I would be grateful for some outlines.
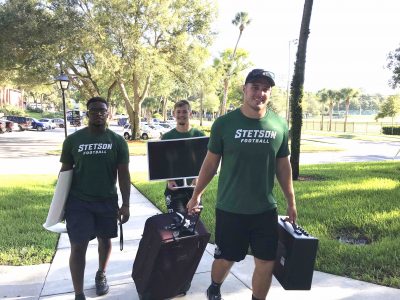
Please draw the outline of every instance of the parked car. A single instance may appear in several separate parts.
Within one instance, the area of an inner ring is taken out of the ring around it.
[[[148,140],[146,139],[158,138],[160,137],[160,133],[157,131],[149,127],[148,125],[140,123],[140,135],[141,139]],[[126,140],[130,140],[132,136],[131,135],[131,130],[132,128],[130,124],[127,124],[124,126],[123,135]]]
[[[5,116],[4,118],[7,120],[9,120],[17,124],[18,124],[19,130],[21,131],[30,129],[31,125],[32,119],[28,117],[18,116]]]
[[[169,131],[169,129],[164,128],[166,127],[161,126],[157,123],[158,124],[147,124],[149,127],[159,132],[160,137],[165,133]]]
[[[39,122],[43,123],[47,129],[54,129],[56,128],[56,124],[54,123],[52,119],[46,118],[41,118],[40,120],[39,118]]]
[[[163,122],[159,122],[161,123],[157,124],[165,128],[169,131],[175,128],[175,126],[169,123]]]
[[[45,124],[41,122],[34,118],[30,118],[31,120],[31,128],[29,128],[35,130],[39,131],[43,131],[47,129]]]
[[[6,123],[4,121],[0,120],[0,133],[5,133],[6,131]]]
[[[5,119],[0,119],[0,124],[1,122],[4,126],[3,127],[4,131],[2,132],[12,132],[13,130],[17,130],[19,129],[18,124],[17,124],[12,121]]]
[[[64,120],[61,118],[54,118],[53,120],[52,118],[52,122],[56,125],[56,127],[60,128],[64,128]]]

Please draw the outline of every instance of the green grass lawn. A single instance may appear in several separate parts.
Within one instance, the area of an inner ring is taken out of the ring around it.
[[[56,176],[44,175],[0,175],[0,218],[1,222],[0,231],[0,265],[27,265],[45,263],[51,262],[53,256],[54,256],[59,235],[45,230],[42,226],[46,219],[56,182]]]
[[[315,165],[304,165],[300,167],[301,180],[294,182],[298,209],[298,224],[320,240],[316,264],[316,269],[320,271],[393,287],[400,288],[400,166],[398,162],[372,162],[368,163],[350,163]],[[58,235],[44,230],[42,225],[45,221],[55,185],[56,176],[42,175],[0,175],[0,221],[0,265],[27,265],[51,262],[56,249]],[[166,211],[163,194],[165,182],[148,182],[146,173],[132,173],[133,184],[161,210]],[[210,232],[214,233],[214,213],[217,178],[213,179],[203,197],[204,209],[201,217]],[[279,214],[285,214],[285,204],[280,189],[276,187],[275,192],[278,203]],[[339,237],[349,240],[360,239],[367,241],[366,245],[359,245],[340,242]]]
[[[400,288],[400,201],[400,165],[396,162],[373,162],[369,163],[351,163],[316,165],[301,166],[301,180],[294,182],[296,193],[298,212],[298,223],[309,232],[319,239],[319,247],[316,264],[316,269],[320,271],[393,287]],[[134,185],[160,209],[166,211],[163,193],[165,182],[147,182],[145,174],[135,174],[134,179]],[[213,241],[215,196],[217,187],[217,178],[214,178],[203,196],[204,209],[201,218],[212,234],[211,241]],[[279,188],[275,188],[279,214],[285,214],[286,205]],[[339,237],[348,241],[357,240],[367,241],[366,245],[345,243],[339,241]]]

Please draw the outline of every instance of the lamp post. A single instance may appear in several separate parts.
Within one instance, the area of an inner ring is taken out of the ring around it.
[[[290,89],[290,84],[291,66],[291,44],[296,45],[297,45],[298,41],[298,39],[292,39],[294,40],[289,40],[288,44],[289,48],[288,65],[288,72],[287,89],[287,93],[286,112],[286,119],[289,126],[290,116],[290,95],[289,97]]]
[[[64,121],[64,125],[65,139],[67,136],[67,124],[66,111],[65,94],[65,90],[67,90],[69,86],[69,80],[67,74],[66,76],[63,72],[56,78],[56,82],[59,89],[61,89],[62,93],[63,107]]]

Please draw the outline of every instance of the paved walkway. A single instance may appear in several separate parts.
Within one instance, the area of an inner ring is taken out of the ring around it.
[[[61,234],[57,247],[57,251],[52,263],[33,266],[14,267],[6,266],[0,266],[0,299],[48,299],[65,300],[74,299],[72,284],[69,271],[68,262],[70,247],[67,235]],[[132,188],[131,197],[131,218],[124,226],[124,251],[119,251],[119,238],[113,239],[113,250],[107,272],[110,288],[109,294],[97,299],[130,299],[134,300],[139,299],[131,275],[132,266],[137,250],[145,221],[148,217],[161,212],[134,188]],[[314,272],[313,285],[311,291],[285,291],[274,278],[268,299],[327,300],[349,299],[354,300],[376,299],[395,300],[400,299],[400,290],[381,286],[341,277],[319,272]],[[254,264],[252,256],[248,256],[245,260],[234,265],[222,288],[224,300],[251,299],[251,275]],[[205,290],[209,284],[212,260],[213,246],[209,243],[194,277],[191,288],[186,296],[178,299],[187,300],[206,299]],[[87,254],[87,263],[85,277],[85,292],[89,299],[96,298],[94,287],[94,278],[97,267],[97,246],[96,241],[92,241],[89,246]]]
[[[16,267],[12,266],[0,266],[0,299],[54,299],[61,300],[74,299],[68,264],[69,252],[69,242],[66,234],[61,234],[53,262],[49,264]],[[124,226],[124,251],[119,251],[119,239],[113,240],[113,250],[107,274],[111,288],[109,294],[97,299],[138,299],[134,283],[130,276],[131,270],[143,229],[144,223],[147,218],[161,212],[134,188],[132,188],[131,197],[131,219]],[[400,299],[400,290],[367,283],[315,271],[311,291],[285,291],[274,278],[268,299],[325,300],[374,300],[378,299],[391,300]],[[394,145],[396,151],[382,151],[382,145],[378,143],[375,148],[364,144],[361,152],[359,146],[351,152],[338,153],[306,154],[301,154],[301,163],[324,163],[346,161],[392,160],[400,145],[397,141]],[[59,157],[55,156],[12,158],[8,157],[0,157],[0,173],[13,174],[57,174],[60,168]],[[222,288],[223,299],[251,299],[251,275],[254,264],[252,257],[248,256],[244,261],[234,265]],[[209,284],[213,249],[213,245],[208,245],[193,280],[191,289],[186,296],[178,299],[206,299],[204,291]],[[97,246],[94,240],[88,248],[85,281],[86,293],[89,299],[95,299],[94,278],[97,267]],[[132,157],[132,165],[135,171],[146,170],[147,160],[143,157]],[[395,158],[400,161],[400,155]]]

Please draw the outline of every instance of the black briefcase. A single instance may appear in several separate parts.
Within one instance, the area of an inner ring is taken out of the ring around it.
[[[178,295],[186,294],[191,284],[192,279],[209,240],[210,235],[198,217],[194,217],[194,220],[187,216],[177,213],[167,213],[153,216],[147,219],[144,228],[143,236],[140,242],[138,251],[132,269],[132,278],[135,283],[139,298],[143,300],[158,300],[172,298]]]
[[[312,236],[296,224],[292,224],[286,221],[284,216],[279,216],[278,221],[279,240],[278,244],[277,255],[274,266],[273,274],[285,290],[310,290],[311,288],[314,267],[318,245],[318,239]]]

